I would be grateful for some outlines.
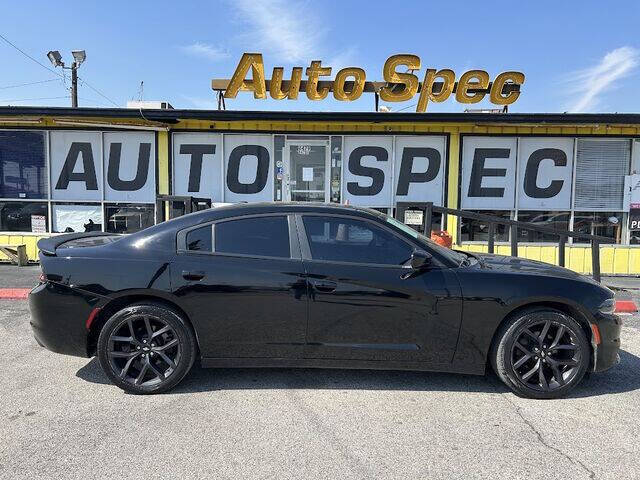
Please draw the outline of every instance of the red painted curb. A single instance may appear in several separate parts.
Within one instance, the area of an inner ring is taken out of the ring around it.
[[[5,299],[22,300],[26,299],[31,289],[27,288],[0,288],[0,299]]]
[[[617,300],[615,304],[615,313],[636,313],[638,310],[633,300]]]

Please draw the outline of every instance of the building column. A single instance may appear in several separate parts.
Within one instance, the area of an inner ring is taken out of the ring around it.
[[[459,194],[460,151],[460,136],[457,130],[450,132],[449,140],[448,159],[447,194],[445,206],[451,208],[458,208]],[[447,232],[452,236],[454,245],[456,244],[458,235],[458,217],[451,215],[447,215]]]

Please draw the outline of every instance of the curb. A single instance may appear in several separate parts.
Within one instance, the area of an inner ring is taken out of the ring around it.
[[[0,288],[0,299],[17,300],[22,300],[27,299],[28,294],[32,290],[29,288]]]

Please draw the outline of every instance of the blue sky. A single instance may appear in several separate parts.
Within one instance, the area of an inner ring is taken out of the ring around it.
[[[422,58],[421,74],[427,68],[452,68],[458,77],[469,68],[486,69],[492,77],[504,70],[520,70],[527,76],[519,100],[509,108],[514,112],[640,112],[640,43],[637,31],[640,20],[640,1],[603,2],[599,1],[474,2],[412,1],[313,1],[253,0],[123,2],[114,0],[108,2],[64,1],[3,2],[2,36],[50,68],[45,52],[58,49],[68,61],[71,49],[86,49],[87,57],[78,74],[110,101],[82,83],[79,90],[79,106],[124,106],[126,101],[137,98],[140,82],[144,81],[144,100],[168,100],[175,108],[215,108],[215,99],[210,87],[210,78],[230,78],[243,51],[263,52],[266,76],[270,79],[273,66],[284,66],[287,79],[292,66],[308,67],[310,60],[321,60],[335,72],[343,66],[360,66],[366,70],[368,80],[382,80],[382,66],[389,55],[409,52]],[[3,66],[0,81],[0,104],[69,106],[68,92],[69,80],[65,82],[0,40],[0,56]],[[235,100],[227,100],[227,109],[262,110],[373,111],[373,95],[365,94],[356,102],[338,102],[332,98],[312,103],[302,94],[297,101],[254,100],[251,93],[241,92]],[[428,111],[460,112],[466,107],[451,100],[438,104],[429,103]],[[390,104],[391,111],[415,111],[414,101]],[[7,88],[19,84],[43,81],[35,85]],[[473,108],[492,106],[486,100]]]

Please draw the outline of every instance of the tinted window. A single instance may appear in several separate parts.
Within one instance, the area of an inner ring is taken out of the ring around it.
[[[335,217],[311,216],[304,216],[303,219],[313,259],[359,263],[366,263],[400,265],[411,259],[412,247],[390,232],[371,223],[354,219]]]
[[[31,131],[0,131],[0,198],[46,198],[47,190],[47,177],[45,163],[44,133]]]
[[[122,204],[105,205],[106,231],[116,233],[134,233],[150,226],[154,224],[154,207],[150,205]]]
[[[192,251],[205,251],[212,252],[212,229],[211,224],[203,227],[189,231],[186,236],[186,249]]]
[[[28,232],[43,233],[48,231],[48,209],[46,203],[34,202],[0,202],[0,231]]]
[[[217,223],[215,227],[215,252],[261,256],[281,257],[290,258],[290,252],[288,226],[287,218],[283,216],[269,216],[234,220]]]

